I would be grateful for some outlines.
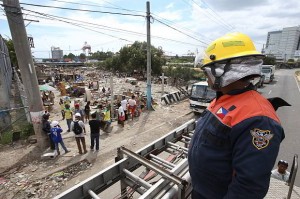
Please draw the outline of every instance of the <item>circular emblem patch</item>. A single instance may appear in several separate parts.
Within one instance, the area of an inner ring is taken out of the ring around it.
[[[256,128],[252,130],[250,130],[250,132],[251,134],[253,138],[252,137],[252,142],[255,147],[260,150],[261,149],[266,148],[269,144],[270,141],[274,135],[275,134],[271,134],[270,130],[263,130]]]

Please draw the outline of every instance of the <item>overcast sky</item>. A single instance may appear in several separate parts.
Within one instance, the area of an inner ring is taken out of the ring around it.
[[[266,42],[268,31],[282,30],[282,28],[300,25],[300,0],[253,0],[249,1],[235,0],[150,0],[151,19],[151,43],[156,47],[161,47],[169,55],[183,55],[192,52],[200,51],[216,38],[230,32],[242,32],[248,34],[253,40],[259,52]],[[86,41],[91,46],[92,52],[101,51],[109,51],[118,52],[122,46],[138,41],[146,41],[146,1],[138,0],[90,0],[86,1],[68,0],[20,0],[25,19],[36,20],[40,22],[33,22],[25,21],[27,33],[34,38],[35,48],[31,49],[36,58],[49,58],[51,46],[60,47],[66,55],[70,52],[76,55],[82,53],[82,47]],[[10,32],[4,11],[2,6],[0,12],[0,34],[5,38],[11,38]],[[79,11],[55,8],[25,5],[32,4],[47,6],[79,9],[106,12],[110,13]],[[75,25],[63,22],[71,20]],[[127,15],[113,14],[111,13],[131,14]]]

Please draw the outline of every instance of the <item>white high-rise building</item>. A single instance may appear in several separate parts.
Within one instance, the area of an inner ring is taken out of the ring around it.
[[[61,60],[63,59],[63,50],[62,50],[58,47],[56,47],[52,46],[51,49],[52,59],[56,59]]]
[[[294,59],[299,57],[300,47],[300,26],[296,26],[294,27],[290,27],[284,28],[280,31],[276,31],[268,32],[267,40],[266,45],[264,50],[263,48],[264,54],[273,56],[278,60],[286,61],[289,59]]]

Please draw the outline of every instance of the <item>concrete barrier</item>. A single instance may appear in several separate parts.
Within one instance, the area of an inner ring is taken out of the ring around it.
[[[179,91],[175,91],[177,92],[171,92],[173,93],[166,94],[161,97],[161,102],[166,105],[171,104],[175,102],[177,102],[185,98],[185,95]]]

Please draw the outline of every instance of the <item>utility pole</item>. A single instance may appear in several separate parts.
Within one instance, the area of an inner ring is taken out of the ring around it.
[[[111,118],[114,118],[114,100],[113,85],[113,73],[111,73],[110,80],[110,90],[111,94],[110,92],[111,96],[111,103],[110,101],[111,111],[110,109],[111,113]]]
[[[29,104],[29,110],[35,134],[37,139],[38,145],[41,149],[45,149],[47,147],[46,143],[46,135],[42,131],[42,117],[44,110],[40,94],[35,68],[33,62],[31,51],[28,41],[27,35],[23,18],[20,6],[19,0],[3,0],[3,3],[9,25],[14,46],[18,62],[18,65],[21,73],[22,81],[24,85]]]
[[[162,93],[161,91],[163,97],[164,93],[164,73],[162,73]]]
[[[151,88],[151,47],[150,30],[150,3],[148,0],[146,3],[147,14],[146,19],[147,17],[147,108],[148,110],[152,110]]]

